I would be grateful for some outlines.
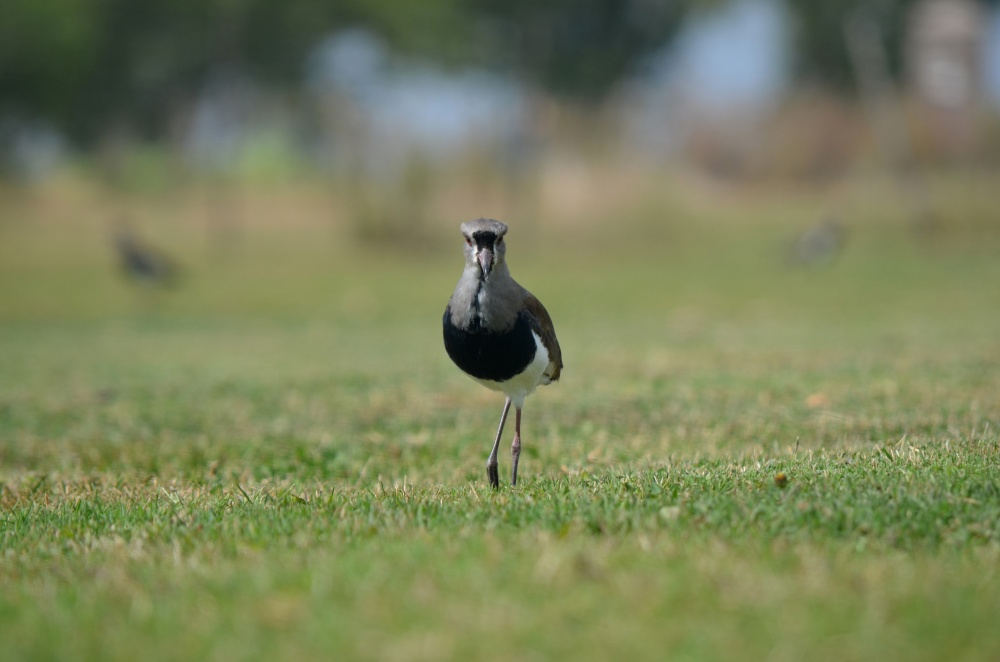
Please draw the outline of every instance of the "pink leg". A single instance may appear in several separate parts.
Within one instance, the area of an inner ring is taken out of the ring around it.
[[[512,463],[511,485],[516,485],[517,481],[517,474],[518,464],[521,448],[520,432],[521,416],[521,407],[516,408],[515,433],[511,447]]]

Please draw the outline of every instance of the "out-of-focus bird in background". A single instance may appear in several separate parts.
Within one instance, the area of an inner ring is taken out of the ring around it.
[[[841,221],[835,217],[825,215],[820,222],[801,232],[795,239],[790,247],[788,259],[791,264],[806,267],[827,265],[833,262],[843,251],[846,245],[847,231]]]
[[[179,272],[176,262],[163,252],[139,239],[134,231],[125,222],[120,222],[115,226],[113,234],[114,246],[122,273],[131,281],[145,287],[164,287],[176,284]]]

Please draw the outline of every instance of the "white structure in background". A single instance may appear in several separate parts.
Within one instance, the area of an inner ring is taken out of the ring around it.
[[[27,119],[13,115],[0,118],[0,176],[12,177],[25,182],[31,182],[43,179],[56,169],[67,155],[67,147],[61,135],[50,124],[38,119]]]
[[[670,83],[686,98],[713,113],[726,114],[732,109],[771,108],[787,87],[790,62],[790,28],[786,12],[777,0],[735,0],[712,12],[695,18],[681,33],[667,55]]]
[[[260,128],[255,122],[263,97],[255,84],[247,75],[233,68],[219,67],[207,77],[198,96],[192,106],[186,132],[183,138],[183,149],[189,165],[201,174],[215,175],[226,174],[236,169],[255,130]]]
[[[474,69],[451,74],[424,64],[393,60],[384,44],[371,33],[358,29],[350,29],[327,38],[316,48],[307,66],[306,90],[319,109],[324,143],[318,156],[335,167],[348,163],[348,167],[362,168],[366,176],[382,179],[396,177],[415,157],[433,163],[443,161],[471,147],[489,147],[508,142],[519,133],[526,111],[524,96],[520,88],[509,80]]]
[[[991,12],[985,26],[985,38],[982,51],[982,65],[984,89],[986,100],[996,108],[1000,108],[1000,7],[996,7]]]
[[[917,93],[924,102],[940,108],[959,109],[975,104],[982,96],[982,51],[985,34],[985,12],[974,0],[923,0],[914,7],[910,16],[907,49],[907,59],[910,77]]]
[[[984,8],[973,0],[923,0],[915,5],[909,17],[907,39],[907,61],[910,84],[927,113],[934,147],[952,156],[971,157],[977,150],[981,128],[979,115],[984,97],[983,54],[987,23]]]
[[[669,156],[683,141],[688,133],[706,121],[726,126],[738,132],[773,108],[788,87],[791,55],[791,30],[786,10],[778,0],[736,0],[694,17],[671,45],[650,59],[645,70],[635,80],[628,94],[632,106],[628,114],[628,136],[636,148],[656,156]]]

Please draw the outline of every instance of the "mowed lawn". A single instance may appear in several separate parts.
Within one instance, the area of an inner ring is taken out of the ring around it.
[[[503,401],[458,373],[442,350],[439,319],[461,268],[459,217],[439,219],[413,235],[360,244],[341,229],[275,215],[273,224],[250,222],[221,245],[206,232],[193,203],[138,202],[142,231],[174,254],[184,269],[175,287],[162,291],[133,287],[116,273],[102,201],[60,189],[6,200],[0,229],[0,657],[4,660],[608,660],[997,660],[1000,654],[1000,229],[955,212],[956,226],[918,238],[898,219],[891,196],[851,199],[846,250],[830,265],[805,269],[787,264],[786,243],[813,220],[808,196],[734,196],[686,204],[653,200],[613,215],[530,225],[509,218],[508,257],[513,274],[545,303],[554,318],[566,361],[563,380],[527,399],[519,487],[510,489],[506,434],[499,492],[488,490],[484,467]],[[243,204],[249,217],[282,204]]]

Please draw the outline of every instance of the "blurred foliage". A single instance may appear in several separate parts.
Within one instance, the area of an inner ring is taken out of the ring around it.
[[[244,68],[272,83],[297,78],[305,53],[332,24],[362,20],[379,9],[359,0],[332,4],[298,0],[276,3],[265,0],[159,0],[137,3],[126,0],[11,0],[4,5],[0,29],[0,98],[6,99],[7,111],[40,115],[57,124],[74,139],[87,143],[100,136],[110,123],[127,119],[145,134],[162,134],[172,104],[181,103],[214,68],[229,66]]]
[[[901,70],[901,59],[906,29],[906,18],[909,11],[919,0],[817,0],[809,2],[786,2],[788,8],[795,18],[794,49],[797,55],[798,74],[805,79],[814,80],[843,89],[850,89],[853,85],[854,76],[844,36],[844,23],[855,16],[864,16],[880,27],[891,72],[898,76]]]
[[[490,58],[507,58],[510,65],[528,81],[557,94],[591,101],[602,98],[623,76],[634,69],[638,61],[669,41],[678,29],[689,10],[696,5],[713,3],[694,0],[677,0],[670,2],[647,0],[620,1],[616,0],[551,0],[544,2],[529,0],[474,0],[470,3],[485,20],[493,39],[486,39]]]
[[[297,85],[307,53],[323,36],[349,26],[362,26],[384,36],[399,51],[446,62],[473,62],[513,68],[514,73],[552,90],[574,97],[598,99],[642,56],[664,43],[680,24],[687,3],[603,0],[542,2],[482,0],[430,0],[415,4],[386,0],[342,0],[334,4],[312,0],[151,0],[140,4],[126,0],[9,0],[3,4],[0,34],[0,112],[45,117],[84,146],[98,139],[116,123],[127,122],[130,129],[146,137],[163,136],[173,108],[185,101],[211,72],[232,67],[280,88]]]
[[[190,100],[213,72],[237,70],[278,90],[297,88],[307,54],[325,36],[348,27],[364,27],[382,36],[398,52],[452,65],[478,64],[506,71],[540,90],[587,103],[599,102],[650,53],[667,45],[693,11],[719,5],[723,0],[425,0],[417,4],[390,0],[284,0],[145,0],[5,0],[0,7],[0,115],[44,118],[84,147],[123,125],[143,137],[164,137],[177,108]],[[844,18],[865,10],[880,22],[893,68],[897,71],[906,13],[917,0],[818,0],[784,3],[793,20],[798,71],[803,77],[846,86],[852,77],[843,37]]]
[[[855,17],[864,17],[879,26],[891,72],[895,76],[900,76],[909,12],[922,0],[812,0],[806,3],[786,0],[785,5],[794,20],[794,53],[799,77],[844,90],[853,88],[854,77],[844,37],[844,23]],[[976,0],[978,4],[994,6],[1000,3],[996,0]]]

